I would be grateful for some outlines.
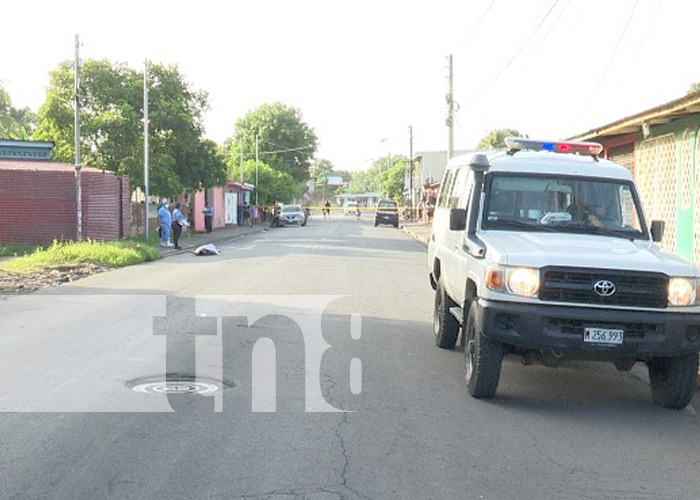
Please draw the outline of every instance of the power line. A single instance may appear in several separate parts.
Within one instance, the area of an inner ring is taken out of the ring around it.
[[[288,152],[300,151],[312,148],[312,146],[301,146],[301,147],[282,149],[277,150],[261,151],[258,152],[259,155],[268,154],[272,154]],[[254,153],[243,153],[247,157],[255,157]]]
[[[555,27],[559,25],[559,21],[564,13],[568,8],[572,0],[567,0],[567,2],[561,10],[556,18],[551,25],[548,31],[547,31],[537,47],[538,49],[542,46],[549,36]]]
[[[486,16],[494,5],[496,0],[491,0],[491,1],[487,8],[474,26],[470,31],[465,37],[455,48],[457,48],[465,44],[471,37],[479,27]]]
[[[648,36],[655,25],[659,15],[659,12],[665,0],[659,0],[655,11],[639,44],[637,44],[637,49],[632,60],[635,61],[638,59],[639,54],[644,46]]]
[[[555,0],[554,2],[533,31],[521,45],[513,56],[488,84],[482,90],[482,91],[473,98],[470,103],[474,102],[490,89],[506,71],[519,56],[548,18],[553,10],[558,4],[560,0]]]
[[[582,107],[578,115],[570,127],[572,129],[574,125],[578,122],[584,112],[588,107],[593,98],[597,92],[601,84],[607,73],[625,35],[635,13],[640,0],[636,0],[631,12],[624,27],[610,56],[604,69],[591,93],[585,103]]]

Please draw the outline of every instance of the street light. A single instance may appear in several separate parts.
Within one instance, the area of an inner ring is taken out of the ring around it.
[[[392,166],[391,161],[391,155],[390,148],[387,148],[387,157],[388,155],[387,163],[388,165],[386,170],[388,171],[391,167]],[[387,137],[380,140],[380,143],[384,143],[390,140],[391,139]],[[383,197],[384,193],[382,189],[382,185],[381,178],[380,179],[380,193]],[[381,173],[382,172],[380,168],[380,175]]]
[[[390,149],[389,147],[387,152],[388,158],[388,162],[387,160],[388,165],[387,170],[392,167],[391,162],[391,154]],[[384,138],[379,142],[382,143],[382,144],[390,140],[389,138]]]

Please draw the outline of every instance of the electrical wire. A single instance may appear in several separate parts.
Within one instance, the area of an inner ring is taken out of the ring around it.
[[[537,26],[521,45],[513,56],[488,84],[483,88],[481,92],[474,97],[470,102],[470,104],[474,103],[481,97],[493,86],[520,55],[551,14],[554,9],[558,4],[560,0],[555,0],[551,7],[547,11]]]
[[[495,3],[496,0],[492,0],[488,6],[477,22],[470,31],[465,37],[455,48],[455,50],[466,43],[476,31],[480,25]]]
[[[631,61],[636,61],[652,29],[655,25],[656,21],[659,17],[659,12],[665,0],[659,0],[655,11],[643,36],[639,44],[637,44],[637,49]]]
[[[590,104],[598,90],[610,67],[613,60],[628,29],[634,16],[640,0],[636,0],[634,5],[620,36],[619,37],[615,46],[595,86],[573,123],[571,124],[570,129],[574,127]]]
[[[556,18],[538,45],[537,49],[541,48],[544,43],[547,39],[555,27],[559,26],[559,22],[561,18],[564,13],[568,8],[572,0],[567,0],[567,2],[561,10]]]

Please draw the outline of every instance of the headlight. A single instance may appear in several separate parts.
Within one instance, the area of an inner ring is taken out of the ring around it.
[[[488,288],[494,291],[528,297],[534,297],[538,295],[540,283],[539,270],[531,268],[492,268],[488,271],[486,284]]]
[[[677,277],[669,279],[668,292],[668,304],[671,306],[684,306],[695,305],[697,300],[697,295],[698,281],[695,279]]]

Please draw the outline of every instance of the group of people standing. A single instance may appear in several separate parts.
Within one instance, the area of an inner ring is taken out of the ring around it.
[[[252,227],[265,222],[273,209],[269,209],[260,205],[246,203],[240,206],[241,214],[241,225],[248,227]]]
[[[166,247],[173,247],[180,250],[179,241],[183,228],[189,226],[190,223],[181,211],[181,203],[177,202],[173,205],[172,213],[170,209],[171,205],[166,198],[158,207],[158,214],[160,245]],[[170,238],[172,232],[172,244]]]

